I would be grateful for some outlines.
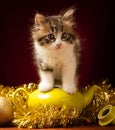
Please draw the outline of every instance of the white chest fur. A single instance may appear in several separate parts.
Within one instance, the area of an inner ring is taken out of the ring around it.
[[[54,83],[54,78],[60,79],[61,77],[62,81],[63,85],[62,85],[64,90],[69,93],[74,93],[76,92],[75,77],[75,73],[77,65],[76,62],[76,58],[74,52],[74,46],[70,44],[59,49],[49,48],[48,48],[41,46],[37,43],[35,43],[34,45],[35,51],[35,57],[38,62],[37,66],[39,63],[39,59],[42,59],[44,63],[46,63],[48,66],[53,68],[53,73],[46,73],[40,72],[41,81],[39,85],[40,92],[41,91],[47,91],[51,89],[53,87]]]
[[[63,47],[60,49],[48,48],[38,45],[38,43],[33,44],[36,46],[34,46],[35,48],[35,56],[38,61],[40,57],[40,59],[41,59],[46,63],[53,68],[57,68],[58,69],[62,67],[62,66],[66,66],[68,64],[72,62],[75,64],[76,59],[75,56],[73,49],[75,49],[72,47],[74,46],[70,44],[70,45]]]

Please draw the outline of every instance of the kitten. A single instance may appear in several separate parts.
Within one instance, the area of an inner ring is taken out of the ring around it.
[[[37,65],[39,69],[38,70],[39,76],[40,74],[41,81],[39,85],[39,90],[43,92],[51,90],[54,86],[56,80],[61,80],[62,82],[62,87],[64,91],[68,93],[73,94],[77,92],[77,87],[76,87],[78,79],[78,72],[80,61],[80,53],[81,47],[74,28],[76,24],[73,16],[75,11],[76,10],[72,8],[67,10],[63,13],[55,16],[45,16],[39,13],[38,12],[35,16],[35,21],[34,25],[32,29],[32,35],[34,47],[34,54]]]

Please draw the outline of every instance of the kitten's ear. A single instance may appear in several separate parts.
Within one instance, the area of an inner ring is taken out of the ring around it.
[[[35,16],[35,24],[39,25],[45,22],[45,16],[41,14],[37,13]]]
[[[71,25],[71,26],[75,26],[76,22],[75,24],[75,20],[74,16],[76,9],[75,8],[69,8],[68,10],[64,11],[63,15],[62,16],[65,23]]]

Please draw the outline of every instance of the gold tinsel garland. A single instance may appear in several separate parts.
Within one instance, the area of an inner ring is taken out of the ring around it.
[[[100,87],[99,91],[96,92],[92,101],[82,112],[80,116],[83,117],[85,117],[88,122],[92,124],[95,123],[93,124],[97,123],[97,116],[100,110],[105,106],[109,104],[113,105],[114,107],[115,105],[115,88],[112,88],[110,84],[106,83],[109,81],[105,80],[102,82],[97,84],[100,86]],[[91,86],[87,86],[83,91],[87,91],[87,89]]]
[[[106,82],[108,81],[104,81],[99,84],[100,88],[95,94],[93,99],[91,103],[83,110],[81,114],[80,114],[77,108],[68,109],[66,106],[61,107],[52,105],[49,105],[39,106],[39,108],[28,108],[26,104],[25,103],[26,98],[25,97],[23,94],[19,95],[17,100],[19,101],[20,109],[17,110],[13,104],[14,111],[14,118],[12,122],[12,125],[17,127],[26,128],[36,128],[55,127],[66,127],[78,125],[94,124],[98,123],[97,120],[97,115],[100,110],[106,105],[110,104],[114,106],[115,106],[115,89],[111,87],[111,85]],[[33,83],[28,83],[30,84],[25,84],[17,86],[6,86],[0,85],[0,96],[6,97],[7,98],[13,103],[13,94],[17,88],[23,87],[24,88],[29,92],[31,93],[32,92],[36,89],[38,85]],[[81,91],[87,91],[88,88],[92,86],[88,85]],[[79,116],[78,116],[79,114],[81,115]]]

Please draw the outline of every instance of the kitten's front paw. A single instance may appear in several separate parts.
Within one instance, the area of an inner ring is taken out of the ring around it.
[[[40,85],[39,83],[38,87],[41,92],[45,92],[50,91],[53,87],[53,85],[49,83],[44,82],[40,82]]]
[[[67,93],[71,94],[75,94],[77,92],[77,88],[75,86],[71,87],[73,86],[67,86],[67,85],[63,87],[63,90]]]

